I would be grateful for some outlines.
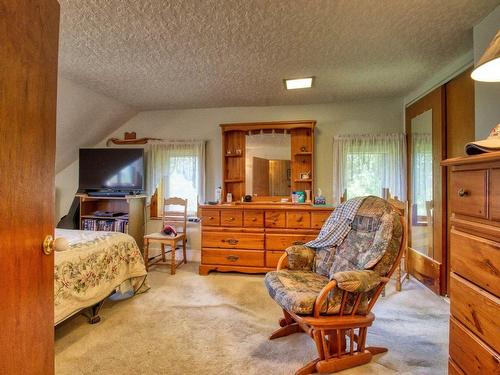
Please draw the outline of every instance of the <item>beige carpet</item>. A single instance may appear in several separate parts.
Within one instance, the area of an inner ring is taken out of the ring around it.
[[[84,317],[79,316],[64,323],[56,329],[56,375],[96,374],[291,374],[316,355],[312,340],[302,333],[271,341],[266,338],[276,327],[282,311],[268,296],[263,283],[263,276],[212,273],[208,276],[198,276],[196,263],[190,263],[178,270],[178,274],[172,277],[164,266],[150,272],[149,281],[151,289],[145,293],[124,301],[107,303],[101,313],[102,321],[96,325],[88,325]],[[368,344],[389,347],[389,352],[378,356],[368,365],[345,371],[340,374],[446,374],[449,305],[414,281],[407,284],[403,293],[396,293],[391,284],[385,297],[380,299],[375,309],[377,318],[368,336]]]

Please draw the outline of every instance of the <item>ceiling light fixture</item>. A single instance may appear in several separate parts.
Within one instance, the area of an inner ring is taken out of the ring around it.
[[[471,74],[471,77],[473,80],[485,82],[500,82],[500,30],[494,38],[480,59],[476,67]]]
[[[306,77],[308,78],[290,79],[286,79],[284,80],[286,89],[289,90],[300,89],[307,88],[311,88],[313,83],[314,77]]]

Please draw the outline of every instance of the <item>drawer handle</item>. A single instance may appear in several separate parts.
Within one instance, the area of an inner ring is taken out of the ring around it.
[[[230,217],[225,220],[227,221],[233,221],[236,219],[234,217]]]
[[[293,245],[303,245],[306,243],[302,241],[296,241],[291,244]]]
[[[469,192],[468,191],[463,189],[462,187],[460,190],[459,188],[458,194],[460,197],[464,197],[469,195]]]
[[[235,245],[240,241],[236,239],[223,239],[222,241],[223,243],[227,242],[228,244]]]
[[[236,262],[239,258],[240,257],[236,256],[230,255],[232,256],[227,256],[226,259],[231,262]]]
[[[207,219],[212,220],[216,219],[212,216],[211,216]]]
[[[295,221],[300,222],[304,219],[303,218],[301,215],[298,219],[297,217],[297,220]]]
[[[254,222],[258,220],[256,218],[251,218],[253,219],[250,221]]]

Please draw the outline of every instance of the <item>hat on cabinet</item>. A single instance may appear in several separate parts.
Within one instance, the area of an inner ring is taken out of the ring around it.
[[[493,128],[488,137],[484,140],[476,141],[467,143],[465,147],[465,153],[468,155],[474,155],[489,152],[500,151],[500,123],[494,128]]]

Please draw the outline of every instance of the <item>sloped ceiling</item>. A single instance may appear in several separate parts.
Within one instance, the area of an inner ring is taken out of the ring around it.
[[[93,91],[85,87],[60,76],[58,82],[57,123],[56,160],[56,173],[60,171],[78,158],[78,151],[79,147],[93,146],[136,114],[137,110],[114,99]]]
[[[139,109],[156,109],[317,103],[386,96],[403,96],[427,79],[436,71],[472,49],[472,27],[497,6],[500,0],[270,0],[228,0],[224,1],[172,0],[167,1],[157,0],[125,1],[121,0],[61,0],[60,70],[67,78]],[[284,90],[282,79],[316,75],[316,83],[314,89],[290,92]]]

